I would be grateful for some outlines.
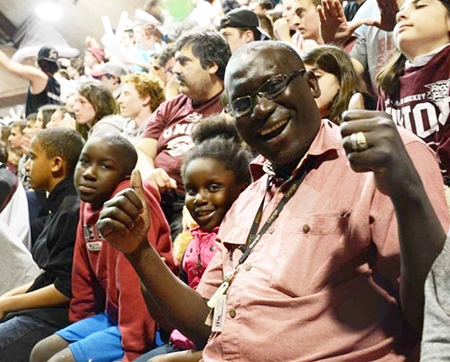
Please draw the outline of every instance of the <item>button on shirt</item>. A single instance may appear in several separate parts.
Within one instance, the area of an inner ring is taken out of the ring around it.
[[[371,361],[383,358],[390,361],[403,361],[417,341],[410,331],[403,329],[403,348],[394,352],[394,341],[399,340],[402,320],[398,305],[400,267],[397,225],[391,200],[377,191],[371,173],[355,173],[350,169],[342,147],[339,128],[325,119],[307,154],[316,158],[314,165],[293,197],[286,205],[273,226],[273,233],[266,232],[245,262],[252,265],[251,270],[241,267],[229,289],[223,331],[212,336],[203,353],[203,361],[320,361]],[[238,247],[245,243],[256,212],[265,193],[268,175],[264,175],[243,192],[228,213],[220,228],[219,237],[223,243],[207,269],[197,289],[203,297],[209,299],[221,283],[224,274],[233,269],[242,254]],[[430,198],[445,229],[450,225],[440,174],[435,155],[424,143],[405,130],[399,130],[421,176]],[[262,226],[281,198],[283,189],[273,185],[263,215]]]

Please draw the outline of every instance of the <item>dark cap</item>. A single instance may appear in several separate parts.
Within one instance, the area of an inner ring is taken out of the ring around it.
[[[253,29],[257,30],[261,35],[261,40],[270,39],[270,36],[268,35],[261,29],[258,17],[254,12],[248,9],[244,8],[238,8],[232,10],[225,15],[221,20],[219,29],[222,29],[228,27],[234,28]]]
[[[53,62],[57,63],[56,62],[58,58],[58,53],[56,50],[56,49],[49,47],[45,46],[41,48],[38,53],[38,60],[44,60]]]

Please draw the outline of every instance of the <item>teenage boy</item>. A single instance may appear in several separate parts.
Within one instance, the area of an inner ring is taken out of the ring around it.
[[[118,100],[121,115],[128,119],[121,134],[133,144],[135,144],[139,141],[149,119],[155,109],[165,100],[164,87],[161,81],[155,75],[141,72],[128,75],[122,77],[122,92]]]
[[[73,297],[70,307],[70,318],[73,324],[42,341],[35,348],[31,356],[32,362],[53,360],[64,361],[113,361],[117,360],[132,361],[148,350],[154,348],[155,323],[148,311],[140,289],[139,278],[129,262],[124,255],[109,245],[98,232],[96,224],[105,202],[115,195],[119,196],[130,184],[129,178],[137,160],[137,154],[132,144],[120,135],[106,133],[90,138],[83,149],[75,174],[75,183],[82,202],[80,208],[80,221],[75,249],[72,277],[72,289]],[[169,228],[159,204],[159,194],[150,184],[145,183],[144,190],[152,217],[152,225],[148,232],[148,237],[154,247],[172,270],[177,270],[172,254]]]
[[[76,131],[66,128],[56,128],[41,131],[33,137],[30,147],[30,157],[25,166],[29,176],[31,187],[36,190],[44,190],[49,193],[47,204],[51,214],[46,220],[43,231],[39,236],[32,250],[33,257],[42,272],[34,281],[3,294],[0,298],[0,331],[0,361],[27,361],[33,347],[37,342],[69,324],[68,315],[68,308],[71,295],[71,272],[74,246],[79,210],[79,200],[73,182],[73,172],[83,145],[83,139]]]

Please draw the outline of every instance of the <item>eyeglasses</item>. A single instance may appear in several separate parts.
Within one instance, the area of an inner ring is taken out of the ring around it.
[[[288,75],[280,74],[274,76],[264,82],[254,94],[238,98],[233,101],[225,107],[225,112],[232,114],[235,118],[241,117],[251,112],[255,106],[254,99],[257,96],[271,100],[273,100],[283,93],[295,77],[303,74],[307,71],[303,69],[295,71]]]

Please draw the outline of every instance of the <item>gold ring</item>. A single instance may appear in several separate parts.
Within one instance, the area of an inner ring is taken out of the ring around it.
[[[368,144],[365,136],[363,132],[358,132],[350,135],[350,139],[353,151],[358,152],[360,152],[364,151],[368,149]]]
[[[368,149],[368,145],[367,140],[364,133],[362,132],[357,132],[356,135],[357,151],[359,152],[364,151]]]

